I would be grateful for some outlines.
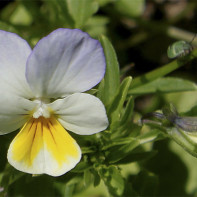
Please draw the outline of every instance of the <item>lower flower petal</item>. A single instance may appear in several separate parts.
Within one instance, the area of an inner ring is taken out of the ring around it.
[[[33,174],[41,174],[45,173],[54,176],[59,176],[74,168],[76,164],[80,161],[81,155],[81,150],[76,142],[67,132],[61,125],[54,117],[47,119],[41,117],[37,119],[32,118],[26,123],[19,133],[12,142],[9,148],[8,153],[8,159],[9,163],[19,170],[25,172]]]

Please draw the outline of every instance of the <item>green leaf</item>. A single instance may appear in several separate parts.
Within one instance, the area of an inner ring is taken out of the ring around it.
[[[159,184],[158,184],[159,182],[158,177],[152,173],[144,170],[139,173],[135,179],[133,184],[133,188],[139,193],[139,196],[156,196]]]
[[[172,139],[178,144],[185,150],[192,155],[192,156],[197,157],[197,137],[196,135],[192,135],[188,134],[182,130],[174,127],[170,128],[166,128],[167,133],[170,138]]]
[[[50,0],[52,1],[48,1],[44,2],[47,3],[49,7],[49,5],[51,5],[55,12],[58,18],[58,21],[55,23],[59,22],[64,24],[67,28],[69,27],[73,28],[75,27],[75,23],[74,21],[68,12],[68,8],[67,1],[65,0]]]
[[[15,33],[19,34],[19,31],[13,26],[2,21],[0,21],[0,29],[3,30]]]
[[[90,185],[91,183],[92,185],[93,179],[92,175],[90,171],[90,170],[85,170],[84,173],[84,182],[86,187]]]
[[[109,22],[109,18],[102,16],[94,16],[90,18],[87,22],[85,26],[86,31],[90,34],[90,36],[94,37],[98,37],[103,34],[106,34],[107,30],[107,27],[106,26]]]
[[[18,6],[12,14],[10,18],[10,22],[13,24],[18,25],[30,25],[32,23],[33,19],[29,12],[28,11],[25,7],[24,5],[20,4]]]
[[[99,4],[99,6],[104,6],[109,3],[111,3],[117,0],[96,0]]]
[[[122,175],[120,173],[119,169],[117,167],[113,166],[105,167],[107,166],[104,166],[100,167],[98,172],[108,189],[110,193],[114,196],[122,196],[124,189],[124,181]]]
[[[192,82],[183,79],[171,77],[167,77],[165,78],[160,78],[155,80],[151,82],[129,90],[129,94],[134,95],[141,95],[153,93],[168,93],[175,92],[188,91],[197,90],[197,86]]]
[[[24,173],[23,173],[17,170],[11,166],[12,165],[7,164],[2,177],[1,184],[0,182],[1,187],[3,187],[5,191],[6,191],[9,186],[10,185],[20,178],[26,174]]]
[[[107,111],[108,117],[110,118],[111,126],[110,124],[110,129],[112,129],[118,126],[117,124],[119,124],[120,120],[121,111],[122,111],[124,103],[127,97],[128,90],[130,86],[132,78],[130,77],[126,77],[121,84],[120,89],[118,93],[114,99],[112,103]]]
[[[128,16],[131,17],[138,17],[142,15],[144,11],[145,7],[145,0],[118,0],[117,2],[116,0],[115,6],[117,10],[123,14]]]
[[[108,155],[106,156],[106,160],[110,163],[115,163],[120,160],[122,159],[132,152],[136,147],[140,145],[140,141],[136,139],[131,139],[133,140],[130,140],[127,144],[118,146],[108,149]]]
[[[91,166],[89,163],[88,163],[84,161],[81,161],[72,171],[72,172],[81,173],[79,172],[84,172],[84,170],[86,170],[92,167]]]
[[[133,162],[142,161],[148,160],[153,157],[159,152],[157,151],[153,150],[155,151],[146,151],[148,152],[143,151],[141,152],[133,151],[124,158],[115,163],[117,165],[129,164]]]
[[[126,105],[125,110],[121,118],[120,126],[121,125],[126,125],[130,120],[131,122],[131,118],[133,114],[134,104],[134,99],[131,97],[130,97]]]
[[[75,28],[82,28],[83,26],[92,15],[97,12],[98,8],[98,3],[94,0],[66,0],[67,4],[68,11],[75,23]]]
[[[118,63],[116,54],[113,47],[110,42],[105,36],[101,36],[100,39],[100,41],[103,47],[105,55],[106,61],[106,71],[104,79],[101,82],[99,86],[99,89],[98,96],[106,106],[111,102],[119,90],[120,82],[119,77],[120,79],[119,72],[119,65]]]
[[[99,175],[97,170],[93,169],[92,171],[94,178],[94,187],[98,186],[100,183],[101,179]]]

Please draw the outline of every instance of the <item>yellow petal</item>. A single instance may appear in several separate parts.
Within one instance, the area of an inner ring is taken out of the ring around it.
[[[76,164],[80,161],[81,155],[81,151],[78,145],[75,141],[54,117],[48,118],[39,117],[38,119],[31,118],[24,126],[18,134],[14,139],[11,144],[8,151],[8,159],[9,163],[19,170],[25,172],[33,174],[40,174],[45,173],[54,176],[58,176],[63,174],[75,167]]]

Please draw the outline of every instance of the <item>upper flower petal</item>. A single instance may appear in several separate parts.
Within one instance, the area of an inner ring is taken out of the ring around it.
[[[91,88],[100,82],[104,75],[105,71],[105,59],[102,47],[98,41],[91,38],[88,34],[81,31],[77,29],[58,29],[53,32],[39,41],[33,50],[32,54],[29,56],[27,64],[26,77],[28,82],[34,93],[37,97],[43,97],[54,98],[61,97],[68,94],[78,92],[82,92],[87,90]]]
[[[54,112],[58,119],[61,124],[67,129],[71,131],[80,135],[90,135],[106,129],[108,125],[108,120],[104,106],[100,100],[96,97],[88,94],[82,93],[75,93],[63,99],[59,99],[48,105]]]
[[[31,49],[27,42],[15,34],[0,30],[0,91],[1,97],[3,97],[5,92],[11,93],[15,95],[21,96],[26,98],[30,98],[32,95],[31,91],[25,77],[26,63],[28,57],[31,52]]]
[[[9,94],[6,92],[0,96],[0,135],[3,134],[14,131],[24,125],[25,122],[30,118],[30,114],[33,109],[37,106],[37,104],[29,100],[12,94]]]

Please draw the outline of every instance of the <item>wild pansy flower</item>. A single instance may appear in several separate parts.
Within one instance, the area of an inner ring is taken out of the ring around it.
[[[17,129],[22,128],[18,134],[11,143],[8,152],[8,162],[17,169],[21,171],[33,174],[40,174],[44,173],[54,176],[59,176],[74,168],[81,158],[81,152],[80,148],[74,139],[68,133],[65,129],[80,135],[91,135],[106,129],[108,122],[105,109],[101,101],[95,96],[85,93],[80,93],[90,89],[99,83],[103,77],[105,72],[105,59],[102,48],[99,42],[91,38],[88,34],[76,29],[58,29],[40,40],[32,50],[26,41],[15,34],[4,31],[0,31],[0,89],[1,93],[0,100],[0,134],[5,134],[13,131]]]

